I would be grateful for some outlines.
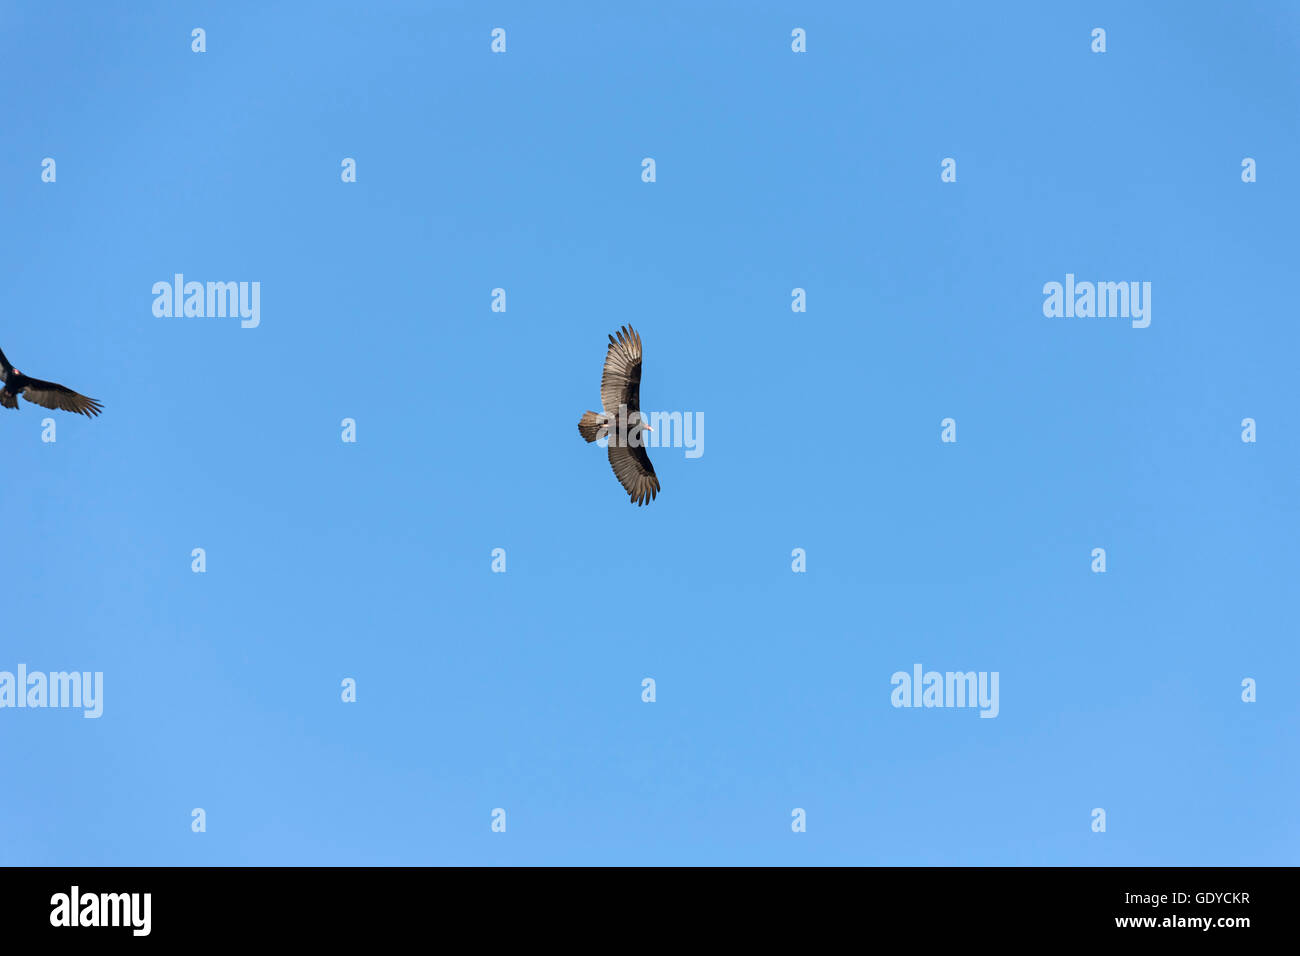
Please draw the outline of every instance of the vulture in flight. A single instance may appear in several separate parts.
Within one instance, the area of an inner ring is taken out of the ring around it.
[[[653,500],[661,487],[643,444],[643,432],[653,430],[641,420],[639,391],[642,369],[642,348],[640,335],[629,327],[624,327],[610,337],[601,382],[601,398],[604,414],[586,411],[578,423],[579,433],[589,443],[608,436],[608,457],[615,475],[628,493],[631,501],[640,506]]]
[[[47,408],[69,411],[91,417],[98,416],[102,410],[101,402],[78,393],[62,385],[26,376],[11,364],[0,350],[0,381],[5,385],[0,391],[0,406],[13,409],[18,409],[18,396],[22,395],[28,401]]]

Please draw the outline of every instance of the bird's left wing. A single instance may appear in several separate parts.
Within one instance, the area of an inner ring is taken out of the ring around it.
[[[13,366],[9,363],[2,350],[0,350],[0,382],[7,382],[8,375],[13,370]]]
[[[619,445],[612,437],[607,450],[610,463],[615,475],[628,493],[631,501],[640,506],[654,499],[660,489],[660,484],[644,446]]]
[[[22,391],[23,397],[30,402],[48,408],[68,411],[92,417],[97,416],[102,412],[102,404],[96,400],[80,394],[60,384],[30,378]]]

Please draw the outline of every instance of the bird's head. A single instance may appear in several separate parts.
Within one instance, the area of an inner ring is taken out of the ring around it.
[[[654,431],[637,412],[633,412],[626,432],[628,444],[632,447],[643,447],[648,441],[644,433]]]

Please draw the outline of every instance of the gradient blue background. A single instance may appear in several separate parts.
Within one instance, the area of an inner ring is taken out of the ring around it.
[[[156,4],[18,4],[0,9],[2,348],[23,371],[67,383],[106,403],[97,421],[57,413],[58,443],[40,442],[42,408],[0,412],[5,474],[0,669],[104,671],[104,717],[63,710],[0,710],[0,862],[11,864],[1294,864],[1297,859],[1297,476],[1295,291],[1300,12],[1291,4],[618,4]],[[596,402],[606,334],[628,322],[644,335],[646,408],[704,412],[704,457],[654,451],[663,494],[637,510],[574,424]],[[890,674],[924,668],[1001,672],[1001,716],[890,707]],[[178,272],[192,279],[261,281],[263,323],[153,317],[151,285]],[[1042,285],[1065,276],[1152,282],[1152,323],[1043,317]],[[495,26],[508,29],[507,55],[488,52]],[[1107,28],[1109,53],[1090,52],[1092,27]],[[958,159],[958,183],[940,183],[940,160]],[[358,183],[340,183],[342,157],[358,160]],[[1092,548],[1107,548],[1109,572],[1090,573]],[[492,808],[508,810],[508,833],[489,832]],[[808,30],[808,54],[789,51],[794,26]],[[1242,157],[1258,160],[1259,182],[1240,182]],[[339,441],[343,417],[357,419],[358,444]],[[1091,833],[1091,808],[1108,810],[1108,833]],[[808,313],[790,312],[793,287],[808,289]],[[207,549],[208,573],[190,573],[192,548]],[[791,833],[791,808],[807,809],[808,833]],[[1240,701],[1242,678],[1258,680],[1259,703]],[[508,573],[490,573],[494,547],[508,549]],[[946,416],[958,420],[958,444],[938,440]],[[1239,440],[1245,416],[1258,420],[1258,444]],[[640,181],[642,157],[658,160],[658,182]],[[194,26],[206,28],[208,53],[189,51]],[[489,311],[496,286],[508,289],[508,313]],[[360,701],[340,703],[340,680],[351,676]],[[57,159],[58,182],[40,182],[43,157]],[[807,574],[790,572],[794,547],[807,549]],[[193,807],[207,810],[207,833],[190,832]],[[658,681],[658,702],[640,701],[645,676]]]

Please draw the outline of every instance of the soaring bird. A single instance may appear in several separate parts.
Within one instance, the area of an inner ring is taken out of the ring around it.
[[[78,393],[62,385],[26,376],[10,364],[0,350],[0,379],[5,385],[0,391],[0,406],[13,409],[18,409],[18,398],[20,394],[30,402],[47,408],[70,411],[91,417],[98,416],[102,410],[101,402]]]
[[[641,506],[654,499],[661,487],[643,444],[643,432],[654,430],[641,420],[639,389],[642,371],[642,347],[640,335],[626,325],[610,337],[601,382],[601,397],[604,413],[598,414],[589,410],[583,414],[578,424],[579,433],[589,443],[608,436],[608,457],[614,473],[629,495],[631,501]]]

